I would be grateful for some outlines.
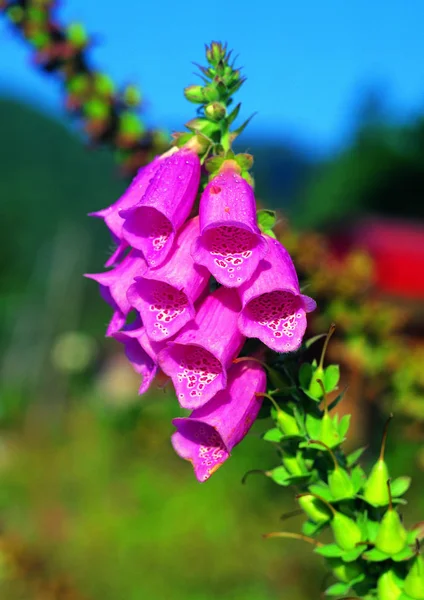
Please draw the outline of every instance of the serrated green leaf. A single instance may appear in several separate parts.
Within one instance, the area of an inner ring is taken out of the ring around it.
[[[314,549],[314,552],[322,556],[329,558],[337,558],[342,556],[344,552],[337,544],[333,543],[331,543]]]
[[[351,584],[349,583],[345,583],[339,582],[330,586],[325,592],[326,595],[331,596],[339,596],[345,594],[347,594],[351,588]]]
[[[266,441],[279,443],[282,440],[284,436],[282,432],[277,428],[274,428],[270,429],[264,433],[262,439]]]
[[[274,239],[277,239],[277,237],[271,229],[268,229],[263,231],[264,235],[266,235]]]
[[[258,225],[262,232],[271,229],[275,226],[276,220],[276,213],[273,211],[265,209],[257,210],[257,219]]]
[[[411,477],[407,476],[401,476],[391,481],[390,487],[391,491],[393,497],[398,497],[403,495],[409,488],[411,484]]]
[[[326,367],[324,371],[324,386],[327,393],[334,391],[337,387],[340,377],[340,372],[339,365],[333,364]]]
[[[348,455],[346,461],[348,466],[350,467],[354,465],[359,459],[360,458],[367,447],[361,447]]]

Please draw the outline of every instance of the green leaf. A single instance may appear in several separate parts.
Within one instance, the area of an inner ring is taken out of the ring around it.
[[[233,122],[234,122],[238,115],[241,107],[241,103],[239,103],[232,111],[228,116],[227,119],[227,123],[229,127]]]
[[[274,233],[271,229],[268,229],[263,231],[264,235],[266,235],[274,239],[277,239],[276,235]]]
[[[245,153],[240,153],[235,156],[235,160],[242,170],[250,170],[253,165],[253,156],[249,154]]]
[[[356,561],[359,557],[366,549],[366,544],[361,544],[351,550],[347,551],[343,554],[343,560],[348,563]]]
[[[232,141],[238,137],[244,130],[256,114],[256,112],[255,111],[248,119],[242,123],[239,127],[232,131],[230,136],[231,140]]]
[[[351,474],[351,478],[354,486],[355,492],[355,493],[359,493],[360,488],[361,490],[366,480],[366,475],[362,468],[358,465],[352,469]]]
[[[312,366],[310,363],[305,362],[301,366],[299,370],[299,382],[302,389],[308,389],[312,376],[313,371]]]
[[[349,414],[345,414],[341,419],[338,428],[339,434],[342,439],[343,439],[348,431],[350,423],[351,415]]]
[[[329,393],[336,389],[340,378],[340,372],[339,365],[334,364],[327,366],[324,372],[324,386],[327,393]]]
[[[275,226],[276,220],[276,213],[273,211],[265,209],[257,210],[257,219],[259,228],[264,232],[265,231],[271,229]]]
[[[359,459],[360,458],[367,447],[361,447],[347,456],[347,465],[350,467],[354,465]]]
[[[409,488],[411,484],[411,477],[405,476],[401,476],[391,481],[390,485],[392,496],[397,497],[402,496]]]
[[[322,522],[316,523],[310,520],[308,520],[303,523],[302,528],[302,532],[303,534],[308,536],[313,537],[321,531],[324,527],[328,525],[328,523],[326,522]]]
[[[271,442],[275,442],[278,443],[282,440],[284,436],[282,432],[277,428],[272,428],[264,433],[263,436],[263,440]]]
[[[330,558],[337,558],[342,556],[344,552],[337,544],[333,543],[331,543],[314,549],[314,552],[322,556]]]
[[[382,552],[376,548],[373,548],[373,549],[363,554],[363,558],[371,562],[381,562],[388,559],[389,557],[386,553]]]
[[[267,472],[267,474],[273,481],[279,485],[281,485],[286,486],[290,484],[288,481],[287,476],[288,478],[288,473],[286,469],[282,466],[278,466],[272,470]]]
[[[406,546],[403,550],[395,555],[391,555],[391,559],[396,562],[402,562],[408,560],[413,557],[415,553],[410,547]]]
[[[321,420],[307,413],[305,421],[306,429],[310,438],[315,439],[319,438],[321,430]]]
[[[215,156],[210,158],[205,161],[205,166],[206,170],[210,173],[214,173],[219,170],[225,160],[225,158],[221,156]]]
[[[309,486],[310,493],[320,496],[325,500],[329,502],[333,501],[333,497],[328,486],[325,484],[313,484]]]
[[[328,408],[329,411],[333,410],[341,401],[342,400],[347,389],[346,387],[329,405]]]
[[[322,333],[324,334],[319,334],[310,338],[305,342],[304,341],[303,346],[307,349],[309,349],[315,342],[320,340],[321,339],[326,337],[327,335],[327,333]],[[304,288],[302,288],[302,293],[304,290]]]
[[[370,542],[374,542],[376,538],[380,524],[379,522],[375,521],[368,520],[366,525],[367,527],[367,538],[368,538]]]
[[[350,583],[346,583],[338,582],[329,587],[325,592],[326,595],[331,596],[339,596],[345,594],[347,594],[351,588],[351,584]]]

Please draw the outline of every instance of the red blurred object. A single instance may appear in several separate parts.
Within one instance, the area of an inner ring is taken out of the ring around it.
[[[381,292],[411,299],[424,299],[424,222],[395,220],[380,218],[367,218],[357,222],[342,233],[332,236],[336,249],[343,252],[353,248],[360,248],[366,250],[371,256],[375,262],[375,283]]]

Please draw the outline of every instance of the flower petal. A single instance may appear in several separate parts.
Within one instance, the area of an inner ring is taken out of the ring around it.
[[[240,287],[239,292],[243,308],[238,320],[239,326],[244,335],[258,338],[264,343],[275,351],[282,352],[294,351],[299,348],[306,329],[306,312],[314,309],[316,305],[314,301],[308,297],[300,294],[298,279],[293,263],[286,249],[276,240],[270,238],[268,242],[269,252],[266,259],[262,260],[253,278],[248,282]]]
[[[181,231],[171,255],[160,268],[147,270],[129,289],[127,294],[130,304],[135,307],[140,314],[147,332],[151,339],[159,341],[175,335],[179,330],[195,316],[194,303],[208,285],[209,273],[205,268],[194,264],[190,251],[191,242],[199,233],[198,218],[196,217],[187,223]]]
[[[131,246],[142,251],[147,262],[150,267],[156,267],[162,264],[171,250],[177,232],[187,218],[192,208],[197,192],[200,180],[200,162],[197,154],[186,148],[179,149],[173,148],[162,160],[160,166],[139,203],[134,207],[119,214],[126,220],[123,227],[123,236]]]
[[[237,325],[237,316],[241,308],[237,293],[233,290],[222,287],[207,297],[200,307],[194,320],[185,326],[173,343],[169,343],[165,349],[158,356],[159,363],[164,372],[172,378],[180,404],[186,408],[196,408],[206,403],[220,390],[226,387],[227,379],[226,371],[243,345],[244,337],[240,332]]]
[[[208,268],[210,272],[219,282],[227,287],[237,287],[251,278],[261,259],[266,255],[268,248],[266,239],[261,234],[257,224],[255,199],[252,187],[239,175],[237,165],[232,161],[227,161],[223,169],[208,185],[203,192],[200,203],[200,236],[193,245],[192,252],[195,262]]]
[[[228,374],[228,387],[220,392],[209,402],[200,408],[193,411],[190,417],[173,419],[173,423],[178,430],[172,437],[172,442],[175,450],[181,457],[191,461],[198,481],[206,481],[229,456],[233,447],[241,441],[247,433],[256,418],[263,400],[255,394],[263,394],[266,389],[266,375],[262,367],[255,362],[246,361],[232,366]]]

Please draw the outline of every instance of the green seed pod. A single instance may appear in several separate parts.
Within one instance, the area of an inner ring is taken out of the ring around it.
[[[391,556],[400,552],[405,548],[407,540],[407,533],[401,522],[399,515],[393,508],[389,508],[385,514],[380,524],[377,534],[375,544],[377,549]]]
[[[355,562],[351,563],[345,563],[342,559],[336,558],[331,558],[327,560],[327,563],[331,569],[335,577],[341,581],[347,583],[354,579],[362,574],[363,570],[359,564]]]
[[[289,474],[294,476],[303,475],[305,472],[305,467],[302,463],[301,459],[295,454],[287,454],[285,451],[282,460],[284,467],[288,470]]]
[[[402,594],[402,589],[398,585],[395,579],[394,573],[392,571],[388,571],[379,577],[377,585],[378,600],[399,600]]]
[[[389,492],[387,482],[389,479],[389,471],[384,459],[385,450],[388,428],[392,416],[391,414],[385,425],[379,458],[373,467],[364,487],[364,497],[367,502],[374,506],[387,506],[389,503]]]
[[[310,440],[310,443],[313,443],[321,445],[329,452],[334,464],[334,470],[328,475],[328,484],[334,500],[340,500],[346,498],[351,498],[355,496],[355,491],[352,480],[349,475],[338,463],[335,455],[329,447],[324,443],[318,440]]]
[[[414,560],[411,568],[405,580],[404,591],[414,600],[424,600],[424,562],[421,556],[417,555]]]
[[[325,412],[321,420],[320,441],[324,443],[331,448],[338,444],[340,441],[340,437],[337,429],[332,418],[329,414],[326,406]]]
[[[361,540],[362,536],[360,529],[354,520],[341,513],[336,511],[333,508],[334,512],[330,525],[337,545],[344,550],[353,550]]]
[[[323,392],[322,394],[322,389],[319,381],[323,381],[324,377],[324,370],[321,364],[316,369],[312,376],[309,386],[308,391],[313,397],[318,399],[322,398]]]
[[[277,412],[276,420],[277,424],[280,429],[284,434],[289,436],[296,435],[300,435],[300,430],[295,417],[289,413],[284,411],[280,409]]]
[[[346,498],[352,498],[355,494],[354,486],[350,477],[346,471],[340,467],[339,467],[328,475],[328,484],[332,495],[335,500],[340,500]]]
[[[311,520],[315,523],[323,523],[330,520],[330,512],[325,506],[325,505],[312,495],[303,495],[298,498],[299,505],[309,518]]]

